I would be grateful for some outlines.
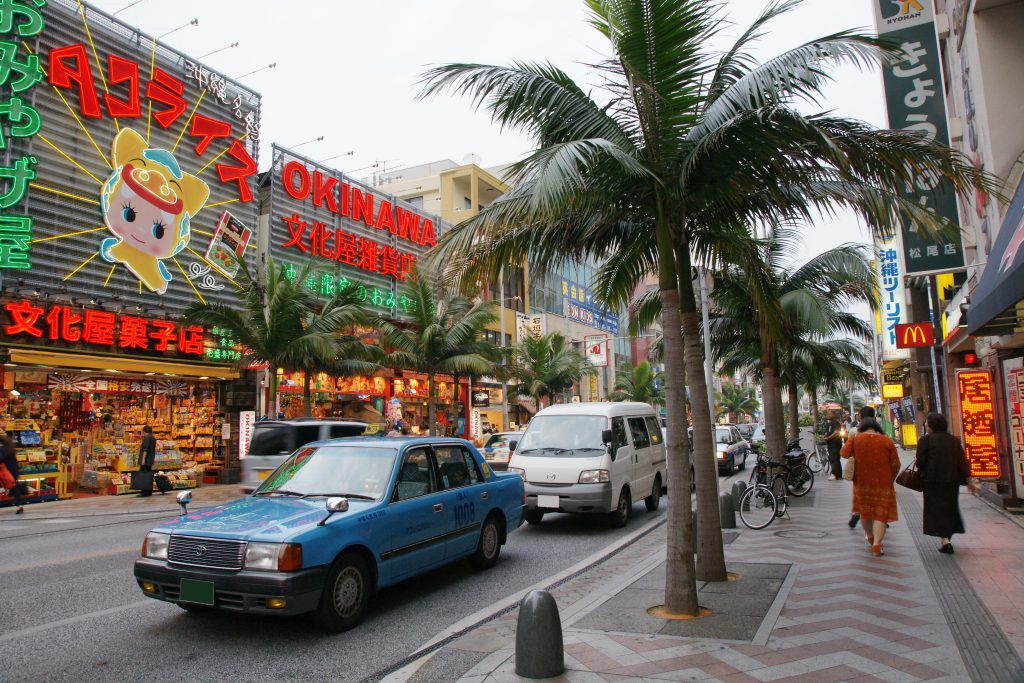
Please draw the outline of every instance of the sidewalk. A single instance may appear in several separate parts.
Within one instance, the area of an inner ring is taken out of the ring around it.
[[[691,621],[669,621],[648,616],[646,609],[663,601],[665,525],[660,526],[616,555],[551,588],[562,618],[566,672],[558,681],[816,681],[1024,681],[1024,583],[1019,576],[1024,565],[1024,528],[966,492],[960,497],[968,534],[954,538],[955,556],[938,554],[938,540],[921,535],[921,495],[897,486],[901,517],[885,537],[885,557],[873,558],[861,532],[846,527],[852,489],[850,482],[830,482],[819,476],[810,495],[791,501],[791,519],[777,520],[764,531],[725,532],[728,569],[740,575],[735,582],[699,585],[699,603],[711,609],[711,616]],[[513,671],[517,609],[497,616],[385,680],[490,682],[520,681]]]
[[[153,513],[179,510],[174,496],[181,490],[175,490],[163,495],[155,491],[153,497],[141,498],[135,494],[92,496],[85,498],[56,501],[26,505],[24,514],[18,517],[18,521],[28,521],[34,519],[47,519],[73,515],[77,517],[140,513]],[[207,506],[214,505],[243,496],[238,484],[222,484],[220,485],[205,485],[191,490],[193,494],[193,506]],[[15,507],[0,508],[0,519],[14,514]]]

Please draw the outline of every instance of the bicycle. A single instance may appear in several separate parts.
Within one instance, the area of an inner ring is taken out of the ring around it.
[[[788,493],[796,497],[801,497],[807,494],[813,486],[814,480],[814,471],[802,461],[805,459],[801,456],[792,456],[787,454],[781,466],[772,464],[768,458],[759,453],[757,463],[752,469],[749,481],[750,485],[758,484],[767,485],[769,481],[769,468],[774,467],[781,467],[784,471],[780,474],[784,479]],[[762,465],[762,456],[768,464]]]
[[[754,529],[762,529],[770,525],[775,518],[786,516],[788,509],[788,484],[783,473],[771,475],[771,469],[781,467],[775,464],[766,456],[758,454],[756,469],[764,473],[764,481],[759,477],[755,478],[755,483],[742,494],[739,504],[740,519],[748,527]]]
[[[815,451],[808,458],[807,465],[814,474],[819,472],[830,473],[831,467],[829,459],[827,446],[824,441],[818,440],[815,445]]]

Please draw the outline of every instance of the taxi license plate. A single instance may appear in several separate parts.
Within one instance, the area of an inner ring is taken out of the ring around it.
[[[558,509],[560,505],[559,498],[558,496],[544,495],[538,495],[537,500],[537,504],[538,508],[545,508]]]
[[[180,585],[180,601],[212,606],[214,603],[214,582],[182,578]]]
[[[266,480],[269,476],[271,474],[272,470],[263,470],[258,472],[258,479],[261,481]]]

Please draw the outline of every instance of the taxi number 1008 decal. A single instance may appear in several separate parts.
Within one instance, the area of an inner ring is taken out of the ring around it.
[[[456,525],[462,526],[475,522],[476,518],[475,503],[471,501],[467,502],[461,503],[454,505],[454,512]]]

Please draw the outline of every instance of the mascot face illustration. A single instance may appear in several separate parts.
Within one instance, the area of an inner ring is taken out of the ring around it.
[[[181,170],[174,156],[166,150],[147,147],[145,140],[133,130],[124,127],[114,139],[112,154],[114,170],[104,185],[101,197],[101,206],[106,225],[115,237],[102,240],[99,251],[102,258],[111,263],[123,263],[151,291],[164,294],[171,279],[170,272],[161,260],[175,256],[189,243],[191,218],[202,208],[209,196],[209,188],[202,180]]]

